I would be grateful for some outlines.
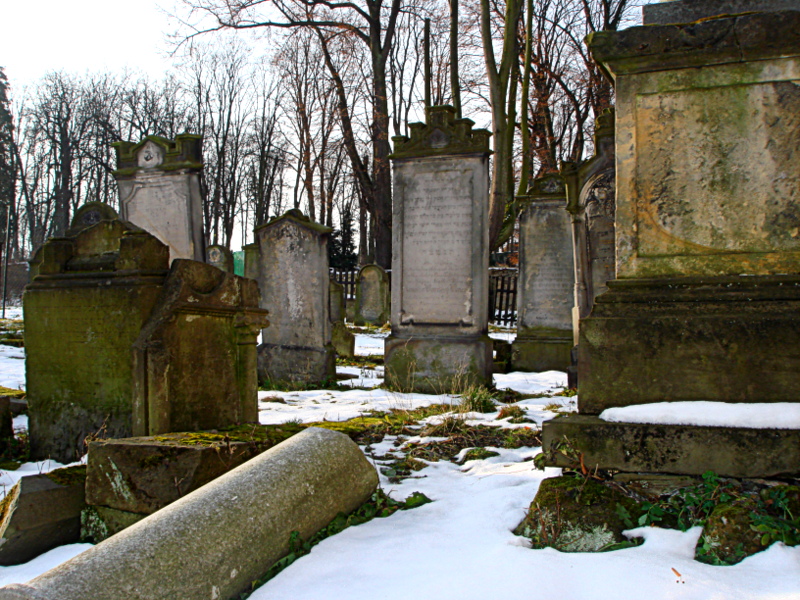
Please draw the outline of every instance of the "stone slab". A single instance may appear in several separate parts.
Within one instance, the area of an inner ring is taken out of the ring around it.
[[[80,513],[85,506],[84,497],[84,474],[75,475],[75,469],[70,469],[70,481],[57,484],[59,473],[64,473],[68,469],[61,469],[46,475],[23,476],[15,486],[10,489],[0,507],[0,565],[12,565],[24,563],[57,546],[77,542],[80,534]]]
[[[355,336],[349,331],[344,322],[339,321],[332,324],[332,345],[337,355],[346,358],[351,358],[355,356]]]
[[[356,288],[355,309],[355,324],[361,326],[367,324],[382,326],[390,320],[390,300],[389,277],[384,269],[378,265],[366,265],[359,270]]]
[[[224,435],[191,435],[181,433],[93,442],[89,446],[87,468],[86,499],[89,506],[102,506],[122,511],[147,515],[159,510],[245,462],[261,452],[257,444],[245,442],[223,442]]]
[[[733,402],[797,402],[800,397],[800,345],[800,276],[689,278],[660,281],[611,281],[608,292],[598,298],[591,316],[581,322],[578,352],[579,409],[581,413],[598,414],[608,407],[667,401],[698,400]]]
[[[84,600],[88,598],[134,598],[138,600],[189,599],[230,599],[249,589],[252,582],[262,577],[272,564],[290,551],[290,534],[296,530],[305,541],[324,527],[340,512],[348,513],[368,499],[378,484],[377,473],[357,445],[344,434],[316,428],[309,428],[188,495],[57,567],[24,584],[14,584],[0,589],[0,599],[57,600]]]
[[[113,509],[102,506],[89,506],[81,512],[81,524],[80,537],[81,541],[96,544],[101,542],[129,527],[147,517],[147,515]]]
[[[796,476],[800,473],[800,430],[782,429],[754,429],[735,427],[705,427],[674,425],[657,425],[605,422],[596,417],[584,415],[571,415],[547,421],[543,425],[543,450],[548,452],[566,438],[577,453],[582,453],[584,464],[588,469],[600,468],[631,472],[700,475],[710,470],[721,476],[744,478]],[[546,464],[559,467],[575,466],[568,459],[558,453]]]
[[[269,382],[273,384],[281,382],[298,383],[314,382],[320,384],[324,382],[332,381],[335,377],[335,365],[336,351],[331,342],[322,348],[310,347],[298,347],[263,343],[258,346],[258,372],[260,382],[265,383]]]
[[[512,370],[517,371],[539,372],[551,370],[566,371],[570,364],[573,341],[572,331],[542,329],[534,332],[529,330],[524,336],[518,335],[512,343],[511,358]]]
[[[800,1],[796,0],[676,0],[647,4],[642,7],[643,25],[663,25],[677,23],[687,23],[711,17],[750,12],[767,12],[787,10],[800,10]]]

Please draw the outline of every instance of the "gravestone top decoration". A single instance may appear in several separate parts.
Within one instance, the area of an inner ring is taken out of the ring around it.
[[[108,204],[101,202],[90,202],[83,205],[76,210],[66,235],[69,237],[74,236],[82,230],[92,226],[102,221],[109,221],[119,219],[118,213]]]
[[[768,12],[788,10],[800,10],[800,2],[796,0],[662,0],[661,2],[643,5],[643,25],[663,25],[677,23],[687,23],[715,17],[726,17],[731,15],[752,12]]]
[[[212,245],[206,248],[206,262],[226,272],[233,273],[234,271],[234,258],[229,249],[221,245]]]
[[[489,146],[490,131],[483,129],[473,129],[474,122],[469,119],[455,119],[455,108],[448,106],[433,106],[426,109],[428,123],[413,123],[409,125],[411,136],[394,136],[392,140],[394,144],[394,151],[390,158],[395,159],[407,157],[491,153]]]
[[[117,158],[117,168],[113,174],[118,177],[125,177],[133,175],[141,169],[158,169],[166,171],[179,169],[202,170],[203,166],[202,153],[203,136],[187,133],[176,136],[174,141],[158,136],[148,136],[138,143],[123,141],[113,143]]]

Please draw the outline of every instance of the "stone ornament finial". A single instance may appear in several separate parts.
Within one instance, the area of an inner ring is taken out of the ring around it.
[[[394,153],[389,157],[395,159],[420,157],[425,156],[490,153],[489,140],[491,133],[484,129],[472,129],[474,122],[469,119],[457,119],[455,109],[450,106],[434,106],[426,109],[427,123],[413,123],[409,125],[411,136],[393,136]]]

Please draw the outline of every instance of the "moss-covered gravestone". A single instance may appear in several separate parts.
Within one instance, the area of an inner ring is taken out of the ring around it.
[[[463,390],[467,386],[492,383],[492,343],[488,335],[488,275],[489,131],[472,129],[473,122],[468,119],[456,119],[453,107],[439,106],[427,109],[427,123],[412,124],[410,138],[396,136],[393,158],[394,182],[391,334],[385,342],[386,377],[389,384],[399,389],[438,393]]]
[[[258,373],[260,381],[316,384],[335,378],[335,351],[331,343],[331,325],[329,315],[329,275],[327,246],[330,229],[311,221],[296,209],[257,228],[255,234],[258,246],[258,282],[261,293],[261,306],[269,310],[271,325],[262,332],[262,343],[258,349]]]
[[[583,419],[570,439],[585,459],[591,452],[601,467],[620,456],[623,470],[686,472],[717,463],[719,472],[746,477],[800,473],[796,456],[798,430],[761,430],[757,436],[769,441],[771,453],[747,454],[744,433],[738,428],[697,428],[676,426],[668,449],[652,443],[658,427],[611,423],[591,418],[607,408],[667,401],[704,401],[761,403],[797,402],[800,397],[800,163],[797,150],[800,144],[800,3],[792,3],[791,10],[759,12],[759,3],[738,3],[741,14],[733,14],[729,0],[683,1],[664,4],[664,11],[674,16],[686,9],[705,18],[691,23],[665,25],[671,18],[617,32],[596,32],[587,39],[594,58],[614,81],[616,90],[616,275],[579,328],[579,416],[555,420],[545,426],[545,437],[557,443],[561,436],[546,428],[565,430],[570,420]],[[625,425],[627,434],[614,436],[610,428]]]
[[[355,312],[355,325],[362,325],[368,324],[382,327],[389,319],[390,303],[389,277],[384,269],[377,264],[363,266],[359,271],[356,285]]]
[[[206,430],[257,421],[256,337],[261,329],[268,326],[267,311],[260,309],[257,283],[200,262],[179,259],[174,261],[154,310],[133,345],[134,380],[133,395],[133,436],[152,435],[169,432]]]
[[[97,434],[112,437],[126,437],[132,434],[132,394],[134,382],[131,361],[131,346],[158,300],[168,267],[169,251],[157,238],[129,223],[119,220],[111,208],[92,203],[77,210],[67,237],[50,239],[37,253],[32,269],[35,275],[23,295],[26,347],[26,375],[31,451],[34,458],[71,462],[85,452],[84,441],[87,436]]]
[[[517,336],[512,346],[512,369],[526,371],[566,370],[570,362],[570,351],[573,346],[572,311],[574,292],[572,235],[569,215],[566,211],[566,194],[564,182],[560,175],[549,175],[535,180],[525,196],[519,198],[525,206],[520,217],[520,251],[519,280],[517,300],[518,308]]]
[[[202,147],[202,135],[180,134],[174,141],[156,136],[148,136],[139,143],[125,141],[113,144],[117,154],[117,169],[114,173],[120,192],[120,211],[122,218],[148,231],[169,246],[170,257],[205,261],[205,244],[203,232],[203,216],[200,177],[203,168]]]

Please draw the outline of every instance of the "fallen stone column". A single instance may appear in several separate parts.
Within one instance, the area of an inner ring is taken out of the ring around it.
[[[356,444],[343,434],[319,428],[309,428],[83,553],[25,584],[13,584],[0,589],[0,600],[163,600],[167,598],[225,600],[236,597],[265,573],[274,562],[288,553],[290,533],[297,530],[303,539],[307,539],[329,523],[338,513],[352,511],[367,499],[378,485],[377,473]]]

